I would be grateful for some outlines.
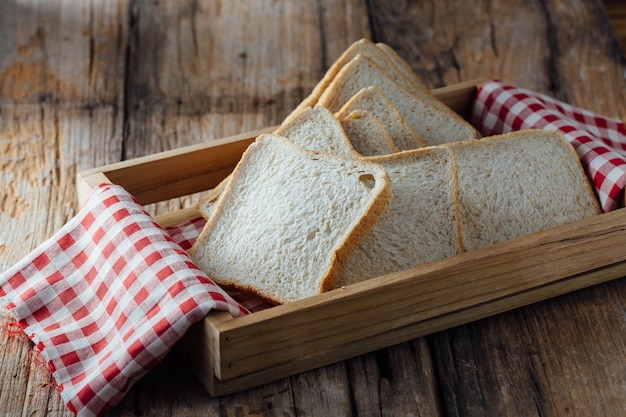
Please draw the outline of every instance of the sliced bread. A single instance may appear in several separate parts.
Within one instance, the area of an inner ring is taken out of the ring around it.
[[[341,124],[356,151],[365,156],[385,155],[395,153],[400,151],[395,145],[390,135],[387,131],[382,123],[371,113],[367,111],[355,110],[344,117],[340,119]]]
[[[311,107],[315,105],[321,95],[337,74],[346,64],[359,54],[368,57],[386,70],[391,78],[410,91],[415,92],[420,92],[424,91],[428,92],[429,97],[432,97],[429,90],[423,82],[413,74],[413,76],[407,76],[404,69],[400,68],[394,59],[389,58],[388,54],[382,49],[378,47],[370,40],[363,38],[351,44],[333,63],[328,69],[321,80],[317,83],[313,90],[296,108],[292,114],[294,114],[306,107]]]
[[[350,158],[354,158],[362,156],[353,146],[342,126],[341,122],[328,110],[320,106],[304,108],[293,118],[282,123],[280,127],[273,133],[286,138],[296,144],[312,151],[328,153]],[[205,218],[209,218],[221,193],[229,180],[230,176],[222,181],[218,186],[208,192],[196,205],[197,211]]]
[[[386,56],[390,62],[393,62],[400,72],[415,85],[419,85],[423,86],[418,90],[421,96],[436,105],[441,102],[432,92],[427,86],[425,82],[419,77],[411,67],[398,53],[394,48],[384,43],[379,42],[375,44]]]
[[[378,48],[385,54],[388,60],[394,63],[401,73],[408,79],[412,81],[413,85],[419,86],[420,89],[430,94],[430,89],[426,85],[422,79],[416,74],[410,66],[398,53],[395,49],[388,45],[381,42],[379,42],[374,45]]]
[[[337,75],[319,99],[318,104],[327,108],[332,112],[336,112],[364,87],[377,86],[394,104],[403,118],[417,133],[425,141],[430,145],[474,139],[480,136],[478,132],[465,120],[448,108],[443,109],[435,107],[422,98],[412,94],[390,78],[384,69],[365,56],[359,54],[339,71]]]
[[[367,160],[379,164],[386,170],[392,185],[393,196],[386,211],[341,269],[337,287],[348,285],[370,278],[415,267],[419,265],[459,254],[462,250],[458,220],[457,181],[454,159],[450,150],[444,147],[432,147],[423,149],[402,152],[394,155],[367,158]]]
[[[393,143],[401,150],[417,149],[428,145],[404,120],[391,100],[377,87],[371,86],[360,90],[345,103],[340,110],[336,113],[337,117],[341,118],[353,111],[358,110],[365,110],[371,113],[379,119],[391,136]]]
[[[347,157],[357,157],[361,155],[354,148],[339,121],[332,112],[321,106],[305,107],[292,118],[285,120],[277,130],[272,133],[285,137],[294,143],[307,149],[313,151],[322,152]]]
[[[363,239],[384,211],[391,197],[391,186],[385,171],[378,165],[362,160],[342,158],[327,154],[311,152],[278,135],[262,135],[244,152],[211,216],[190,252],[190,256],[202,270],[218,283],[253,292],[275,302],[284,303],[314,295],[333,288],[337,278],[339,265],[345,261]]]
[[[465,142],[448,145],[453,152],[458,165],[460,218],[464,245],[467,250],[477,249],[524,235],[544,230],[600,213],[600,208],[579,159],[572,146],[561,133],[539,130],[525,130],[469,142]]]

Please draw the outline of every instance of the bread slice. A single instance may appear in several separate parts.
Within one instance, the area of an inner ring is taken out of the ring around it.
[[[326,108],[319,106],[307,107],[302,110],[292,118],[285,120],[277,130],[273,132],[277,135],[282,136],[290,140],[294,143],[307,149],[313,151],[323,152],[346,157],[356,157],[361,156],[354,148],[352,144],[338,119],[329,111]]]
[[[386,56],[390,62],[393,62],[400,72],[415,85],[419,85],[423,86],[419,90],[421,96],[436,105],[441,102],[432,92],[425,83],[415,72],[411,67],[398,53],[395,49],[384,43],[380,42],[375,44]]]
[[[356,151],[338,119],[326,109],[320,106],[305,108],[290,120],[283,122],[279,128],[273,133],[286,138],[298,145],[312,151],[329,153],[350,158],[355,158],[363,155]],[[196,210],[207,220],[212,214],[216,203],[221,193],[229,180],[230,176],[222,181],[218,186],[208,192],[196,205]]]
[[[356,110],[343,117],[340,121],[343,128],[356,151],[364,156],[371,156],[392,154],[400,151],[395,145],[390,135],[382,124],[371,112]]]
[[[430,89],[426,85],[423,80],[419,77],[402,57],[398,54],[396,50],[390,46],[381,42],[379,42],[374,45],[383,52],[386,56],[389,61],[393,62],[400,72],[408,79],[412,81],[413,85],[419,86],[420,89],[430,94]]]
[[[360,90],[346,102],[336,114],[337,117],[341,118],[353,111],[358,110],[365,110],[370,112],[379,119],[391,136],[393,143],[401,150],[417,149],[428,145],[404,120],[391,100],[377,87],[371,86]]]
[[[298,105],[292,114],[296,114],[305,107],[311,107],[317,104],[318,99],[340,70],[344,66],[359,54],[368,57],[386,70],[391,78],[410,91],[415,92],[426,91],[429,96],[432,97],[428,88],[423,82],[415,77],[407,77],[404,71],[397,64],[394,60],[388,58],[388,54],[371,41],[365,38],[363,38],[350,45],[333,63],[328,69],[323,77],[314,88],[312,92]],[[292,116],[288,116],[288,119]]]
[[[196,203],[196,211],[202,215],[206,219],[210,218],[214,211],[217,202],[219,198],[226,186],[231,176],[228,176],[212,189],[207,191],[203,197]]]
[[[367,158],[367,160],[381,165],[386,171],[391,181],[393,196],[387,210],[381,217],[361,244],[342,267],[337,286],[349,285],[370,278],[415,267],[419,265],[459,254],[462,250],[458,219],[458,200],[456,166],[451,151],[444,147],[431,147],[385,156]]]
[[[417,133],[424,140],[430,145],[474,139],[480,136],[478,132],[467,122],[448,108],[436,108],[422,98],[410,93],[400,85],[388,77],[387,73],[370,59],[359,54],[352,61],[343,67],[319,99],[318,104],[327,108],[332,112],[336,112],[364,87],[377,86],[394,104],[403,118]]]
[[[327,154],[308,151],[279,136],[270,134],[259,136],[244,153],[205,227],[190,251],[190,255],[197,265],[218,283],[253,292],[276,303],[284,303],[314,295],[333,288],[338,274],[338,268],[354,250],[384,211],[391,197],[391,186],[385,171],[378,165],[362,160],[342,158]]]
[[[562,134],[543,130],[527,130],[485,138],[479,141],[466,142],[448,145],[454,153],[458,166],[460,217],[464,245],[467,250],[472,250],[599,214],[601,210],[575,151]]]

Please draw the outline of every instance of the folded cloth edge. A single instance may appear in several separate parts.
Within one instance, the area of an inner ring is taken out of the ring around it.
[[[20,271],[31,268],[48,246],[60,250],[59,242],[71,235],[71,231],[79,226],[81,216],[94,208],[92,204],[97,204],[97,195],[107,190],[122,194],[127,201],[136,204],[135,200],[120,186],[107,184],[97,186],[83,208],[67,223],[52,236],[41,244],[34,250],[6,271],[0,277],[0,301],[13,316],[19,325],[35,345],[34,349],[40,352],[47,362],[63,399],[70,410],[79,415],[97,415],[113,406],[133,384],[159,361],[174,345],[158,346],[157,351],[162,353],[148,361],[146,369],[134,370],[130,380],[123,383],[124,392],[114,393],[109,398],[97,399],[98,392],[90,392],[90,387],[86,388],[87,393],[82,394],[87,400],[76,401],[76,396],[80,394],[66,389],[67,380],[59,374],[62,370],[55,364],[56,347],[52,345],[50,339],[41,336],[41,332],[47,330],[56,331],[53,327],[39,328],[27,319],[30,310],[20,311],[23,305],[21,300],[13,296],[15,289],[11,287],[11,277],[21,276]],[[193,322],[202,318],[210,309],[217,308],[229,311],[234,316],[249,313],[246,309],[234,301],[227,293],[220,289],[193,264],[190,259],[185,259],[187,265],[193,270],[193,274],[198,276],[214,286],[219,296],[216,303],[204,308],[196,306],[186,307],[194,309],[196,315],[190,320],[183,314],[184,322],[181,326],[172,326],[173,332],[167,336],[177,341]],[[162,227],[152,220],[154,227],[160,229],[163,234],[164,245],[171,245],[172,251],[179,255],[187,254],[173,241]],[[23,281],[20,296],[29,293],[28,296],[40,296],[28,290],[28,283]],[[44,307],[35,313],[41,316],[41,311],[47,311],[46,303],[37,299],[38,307]],[[135,215],[139,212],[146,219],[152,218],[137,204]],[[90,395],[92,400],[96,397],[95,406],[89,406]],[[167,329],[160,329],[160,336],[167,333]],[[14,281],[24,280],[21,277]],[[140,349],[146,347],[140,345]]]

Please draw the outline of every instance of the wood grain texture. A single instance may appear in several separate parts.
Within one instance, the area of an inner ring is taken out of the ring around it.
[[[492,77],[549,94],[608,115],[626,118],[623,56],[600,0],[382,1],[231,1],[187,0],[179,2],[130,0],[70,2],[55,0],[7,0],[0,5],[0,270],[8,268],[60,227],[77,211],[74,180],[76,171],[276,124],[310,91],[336,56],[352,42],[364,36],[393,45],[432,88],[480,77]],[[209,398],[174,353],[142,380],[110,415],[137,416],[162,415],[319,415],[319,409],[340,415],[623,415],[626,384],[624,306],[626,283],[617,281],[407,343],[220,399]],[[30,343],[0,333],[0,415],[69,415],[47,374],[30,360]],[[191,204],[194,197],[153,208],[156,213]]]
[[[607,12],[599,1],[586,1],[571,2],[557,0],[530,2],[517,0],[508,2],[478,1],[415,2],[394,2],[374,1],[372,7],[374,37],[394,47],[399,53],[431,87],[453,84],[463,80],[485,77],[497,79],[547,94],[575,105],[583,105],[610,116],[624,118],[623,98],[624,88],[622,69],[624,65],[619,45],[613,36],[606,36],[614,33]],[[597,95],[598,89],[606,90],[605,94]]]
[[[421,338],[413,341],[400,344],[387,349],[360,356],[348,361],[348,367],[354,399],[354,415],[378,417],[400,415],[417,415],[427,417],[433,417],[443,415],[440,406],[436,371],[431,360],[430,347],[426,338]]]
[[[74,7],[63,7],[61,2],[0,2],[0,56],[0,174],[0,270],[4,270],[20,259],[60,228],[75,212],[77,207],[74,177],[81,169],[119,160],[122,147],[122,107],[124,71],[118,64],[124,52],[125,26],[125,2],[82,2]],[[64,405],[45,368],[32,360],[31,342],[20,338],[9,337],[0,331],[0,415],[72,415]],[[0,317],[4,323],[7,315],[3,312]]]
[[[620,42],[623,51],[626,52],[626,5],[623,1],[619,0],[603,0],[603,3],[606,8],[611,20],[612,25],[614,28],[616,35]]]
[[[278,124],[302,98],[302,90],[320,76],[321,68],[315,57],[321,57],[319,12],[314,1],[296,2],[185,1],[181,2],[133,2],[131,7],[129,55],[128,59],[127,102],[128,115],[126,129],[127,142],[126,157],[130,158],[152,153],[154,149],[168,149]]]

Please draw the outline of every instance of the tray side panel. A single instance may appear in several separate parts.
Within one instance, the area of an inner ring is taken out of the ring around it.
[[[313,356],[301,357],[281,363],[273,367],[237,377],[221,380],[211,373],[209,381],[206,374],[197,376],[202,380],[206,390],[213,396],[227,395],[323,366],[339,362],[356,356],[444,330],[540,301],[545,299],[604,282],[626,275],[626,263],[622,262],[618,264],[582,275],[556,282],[548,288],[537,288],[512,296],[490,301],[490,302],[417,322],[405,327],[390,330],[362,340],[355,340],[345,344],[338,348],[319,352]],[[551,295],[547,296],[548,290]]]
[[[626,254],[621,249],[626,243],[626,210],[613,212],[440,261],[412,270],[377,278],[348,287],[214,325],[220,334],[220,359],[218,377],[225,381],[314,357],[336,357],[356,354],[347,347],[360,343],[364,349],[380,348],[458,324],[556,296],[577,289],[622,276]],[[210,314],[205,320],[211,321]]]
[[[79,206],[82,207],[94,188],[100,184],[105,183],[111,183],[112,181],[108,178],[104,172],[95,172],[90,174],[80,173],[77,174],[76,183]]]
[[[158,202],[207,190],[215,186],[233,170],[243,153],[259,134],[273,131],[276,127],[262,129],[204,143],[116,163],[80,172],[77,185],[81,195],[87,195],[104,177],[109,182],[122,186],[136,198],[142,205]]]
[[[476,79],[432,90],[432,93],[441,101],[447,105],[447,106],[466,120],[471,120],[473,103],[477,93],[477,86],[488,80],[486,79]]]
[[[220,181],[231,173],[244,152],[255,137],[251,137],[243,140],[238,140],[181,154],[168,158],[151,160],[139,165],[134,165],[107,171],[107,177],[116,184],[122,185],[143,205],[191,194],[209,189],[216,186]]]

